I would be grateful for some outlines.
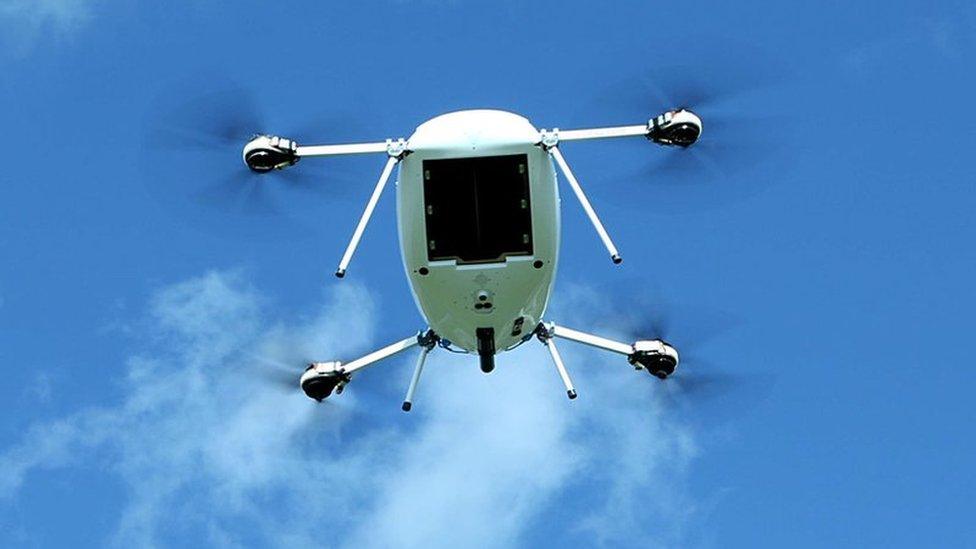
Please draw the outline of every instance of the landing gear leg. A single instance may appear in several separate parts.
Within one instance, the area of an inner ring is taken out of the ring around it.
[[[415,392],[421,376],[428,353],[433,349],[439,339],[433,331],[429,330],[419,338],[419,344],[422,346],[421,353],[418,358],[415,369],[402,406],[403,412],[408,412],[412,409],[412,404]]]
[[[536,335],[541,342],[546,346],[551,356],[562,381],[567,391],[568,398],[572,400],[576,398],[577,394],[572,381],[567,371],[550,332],[543,324],[540,324],[536,331]]]

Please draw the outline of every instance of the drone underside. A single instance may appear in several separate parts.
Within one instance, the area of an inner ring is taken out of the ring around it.
[[[362,144],[302,146],[290,139],[265,135],[256,136],[244,147],[243,158],[250,169],[261,174],[290,167],[306,156],[385,153],[387,161],[335,274],[343,277],[382,192],[397,167],[396,189],[399,236],[404,268],[418,306],[429,326],[422,332],[350,362],[312,362],[299,380],[306,395],[318,401],[341,391],[357,371],[417,345],[421,350],[403,410],[409,410],[428,353],[438,346],[479,355],[481,368],[486,374],[494,369],[494,356],[534,338],[546,345],[571,399],[577,395],[554,342],[556,338],[568,339],[625,355],[630,364],[663,380],[674,372],[679,362],[677,350],[660,339],[622,343],[544,322],[558,261],[560,222],[557,169],[563,174],[604,244],[614,264],[623,260],[558,147],[562,142],[638,135],[663,146],[689,147],[701,136],[702,122],[691,110],[679,109],[661,114],[642,125],[576,130],[539,130],[523,117],[503,111],[479,110],[450,113],[424,122],[409,138]]]

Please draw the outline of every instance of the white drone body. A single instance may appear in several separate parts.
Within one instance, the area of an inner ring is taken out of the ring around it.
[[[539,133],[525,118],[502,111],[466,111],[439,116],[421,125],[408,140],[412,153],[401,161],[397,189],[397,209],[401,250],[406,271],[418,305],[433,331],[462,349],[478,349],[477,330],[492,330],[494,348],[501,350],[517,344],[540,323],[550,296],[559,250],[559,200],[554,169],[547,152],[537,145]]]
[[[527,119],[512,113],[494,110],[470,110],[444,114],[421,124],[408,139],[388,140],[384,143],[302,146],[289,139],[263,135],[256,137],[244,147],[244,161],[256,173],[288,168],[304,157],[386,152],[387,162],[335,274],[342,279],[386,184],[397,167],[396,189],[399,236],[403,265],[417,304],[427,323],[427,330],[350,362],[332,361],[311,363],[299,381],[307,395],[319,401],[343,389],[357,371],[414,346],[422,347],[403,408],[409,411],[427,354],[437,346],[478,354],[483,372],[492,371],[495,355],[536,337],[547,347],[570,398],[577,394],[553,340],[561,337],[625,355],[629,363],[664,380],[678,365],[678,351],[660,339],[621,343],[543,321],[558,264],[560,237],[560,205],[556,168],[562,172],[616,264],[623,260],[558,148],[560,141],[641,136],[662,145],[687,147],[696,141],[702,130],[701,120],[692,112],[682,109],[666,112],[642,125],[564,131],[536,129]]]

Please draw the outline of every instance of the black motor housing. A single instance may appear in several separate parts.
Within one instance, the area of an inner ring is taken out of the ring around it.
[[[245,157],[245,161],[248,167],[255,172],[262,173],[277,169],[281,166],[286,166],[292,164],[292,155],[275,149],[267,148],[269,149],[256,149],[248,152]]]
[[[257,173],[265,173],[278,169],[283,169],[296,163],[299,158],[297,154],[298,144],[292,140],[275,136],[258,135],[245,145],[243,153],[243,159],[248,168]]]
[[[638,351],[630,356],[630,362],[641,366],[650,374],[662,380],[673,374],[677,366],[677,360],[673,357],[666,354]]]
[[[685,109],[680,109],[665,113],[649,121],[647,139],[661,145],[674,146],[685,148],[695,143],[699,138],[702,132],[702,121],[695,113]]]
[[[336,376],[317,376],[309,379],[302,383],[302,389],[308,397],[320,402],[331,395],[341,380]]]
[[[699,127],[691,123],[681,123],[658,130],[655,141],[662,142],[681,147],[687,147],[696,142],[701,132]]]

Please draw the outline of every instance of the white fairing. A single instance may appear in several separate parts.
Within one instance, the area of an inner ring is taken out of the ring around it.
[[[408,141],[409,154],[400,162],[397,186],[397,209],[401,250],[406,272],[418,306],[431,328],[440,336],[458,347],[473,351],[477,349],[476,328],[494,328],[496,350],[501,351],[516,343],[531,332],[540,321],[547,305],[556,269],[560,230],[559,201],[554,168],[547,152],[537,145],[540,133],[526,118],[508,112],[491,110],[471,110],[451,113],[436,117],[419,126]],[[455,260],[429,261],[425,217],[423,160],[506,155],[527,154],[532,226],[532,255],[509,256],[497,263],[458,264]],[[486,294],[493,305],[490,309],[475,309],[479,294]],[[521,331],[513,329],[521,317]],[[428,274],[420,274],[423,267]]]

